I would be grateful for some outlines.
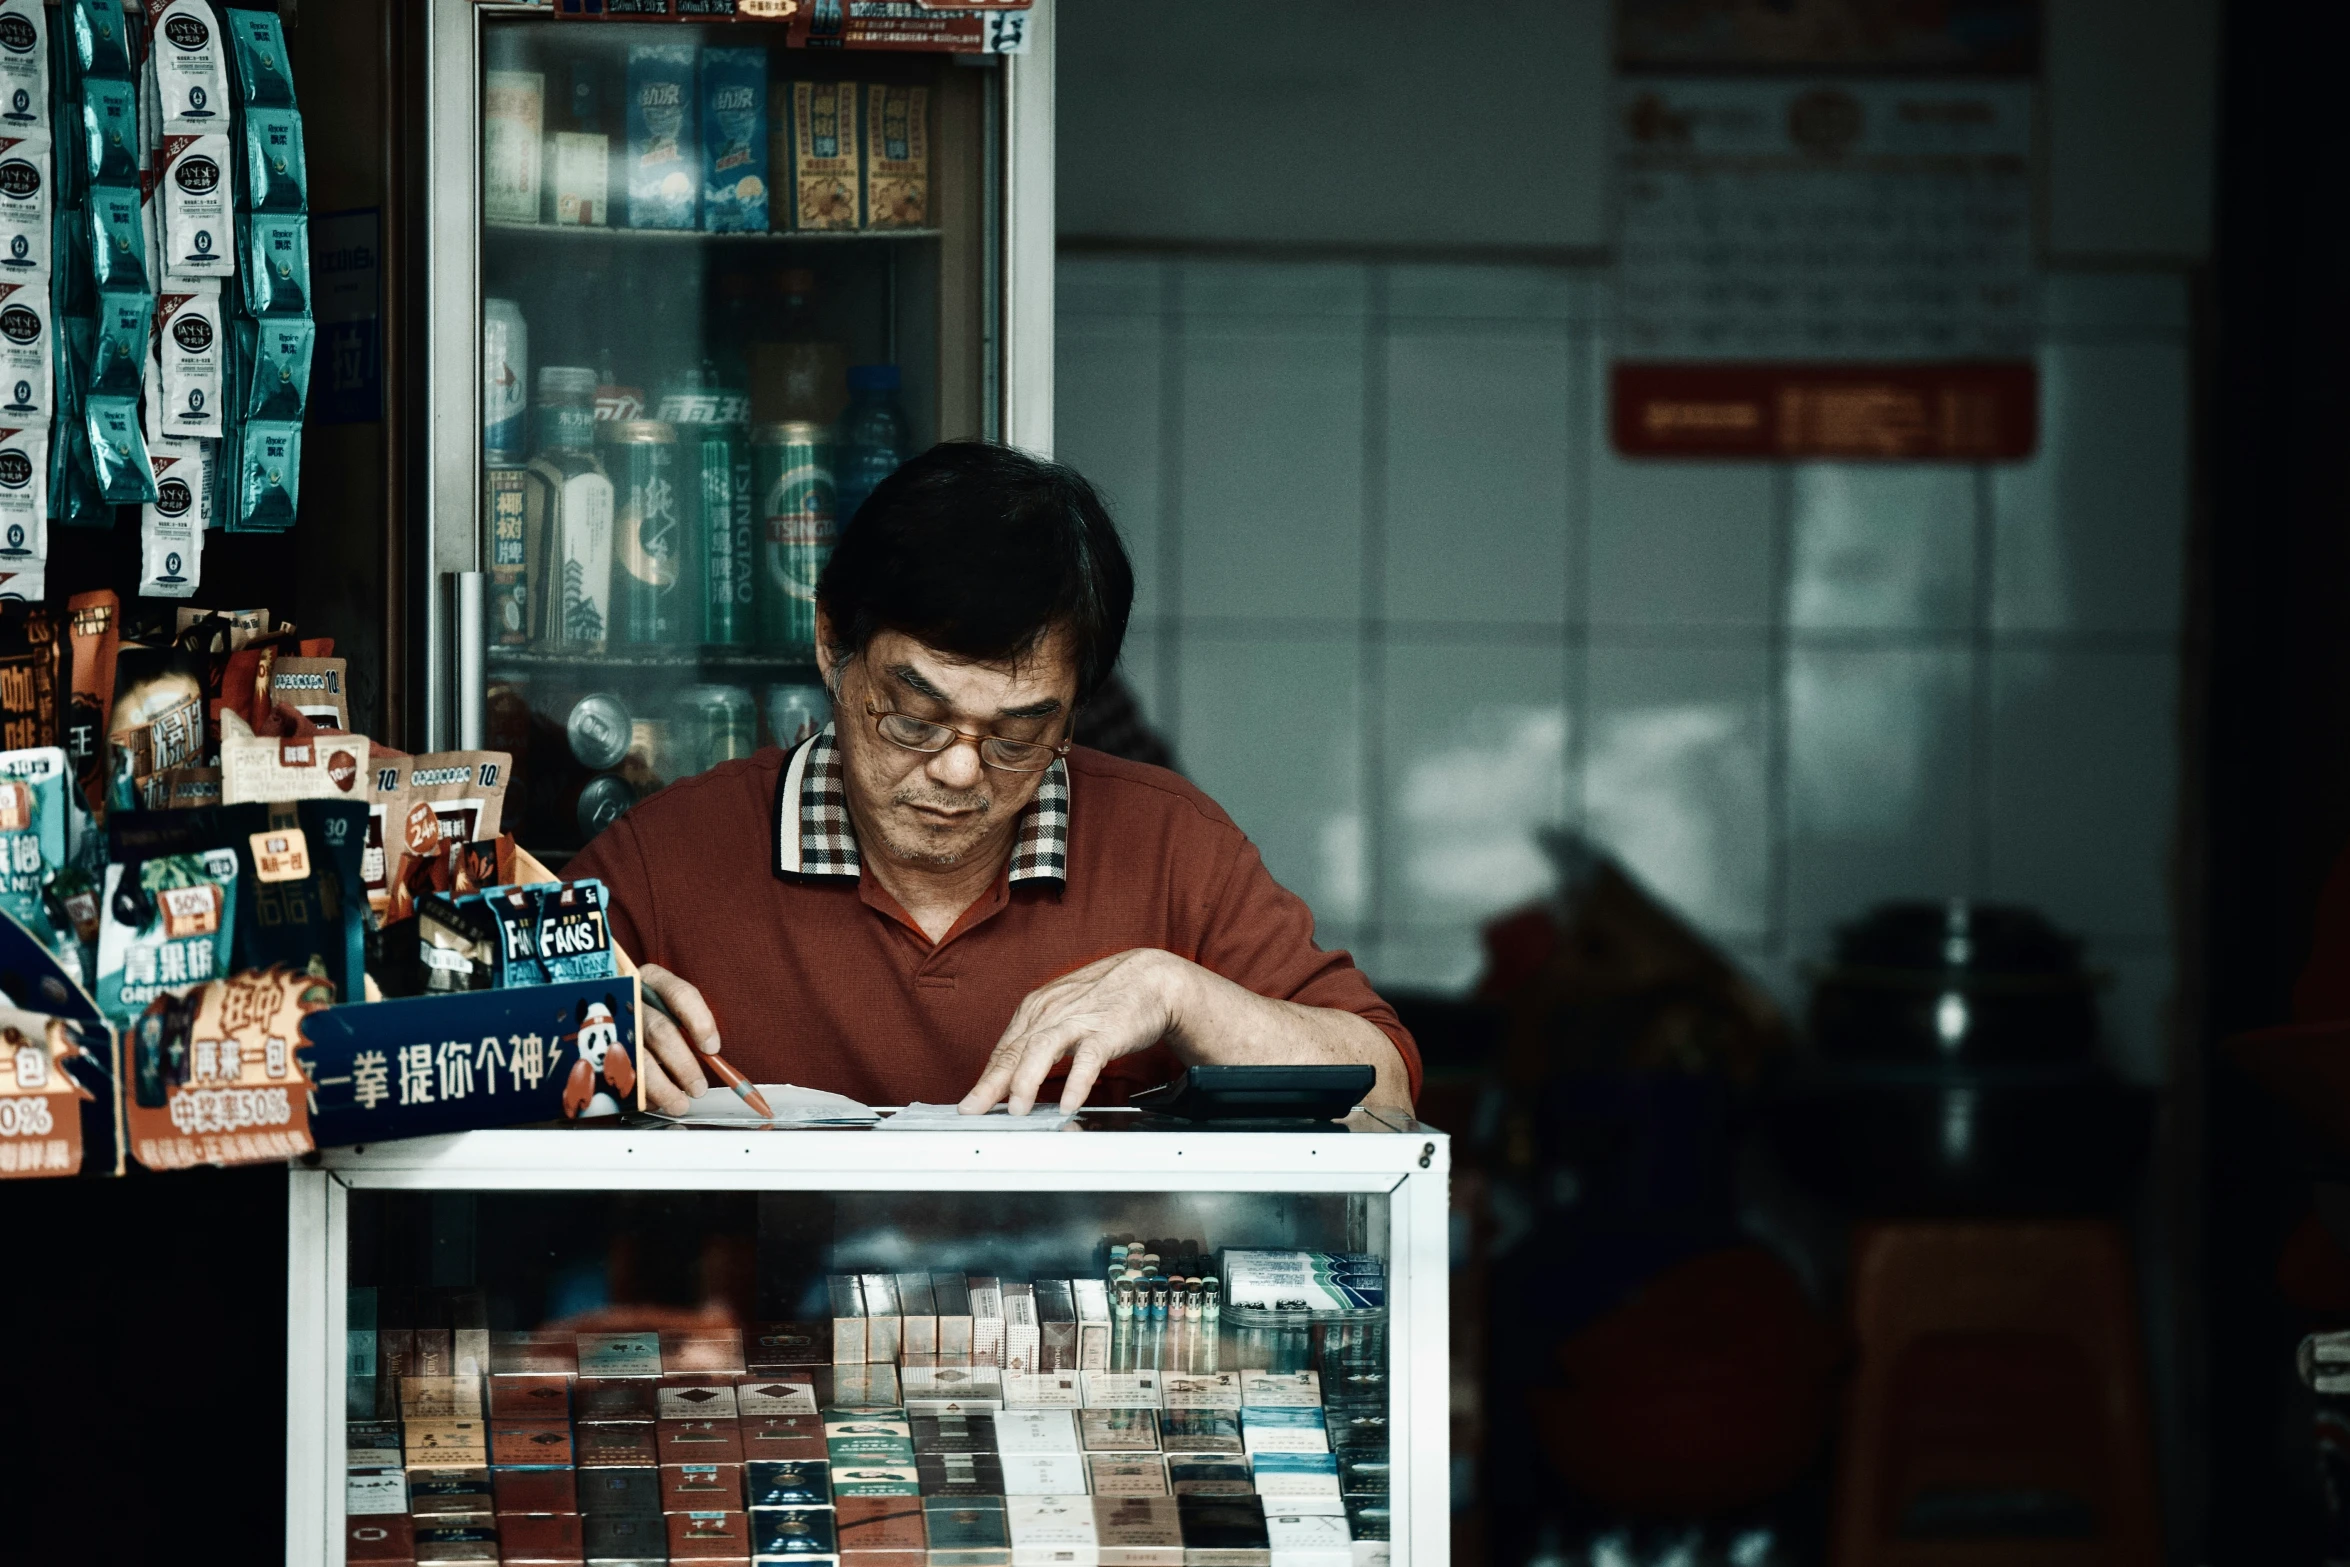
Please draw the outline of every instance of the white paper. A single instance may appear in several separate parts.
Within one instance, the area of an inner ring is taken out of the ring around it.
[[[990,1133],[1059,1131],[1075,1118],[1052,1107],[1037,1105],[1026,1117],[1012,1117],[1001,1106],[985,1115],[965,1115],[954,1105],[915,1103],[899,1109],[879,1123],[882,1130],[943,1130]]]
[[[708,1091],[679,1116],[654,1114],[660,1119],[687,1126],[705,1125],[789,1127],[868,1126],[880,1119],[873,1109],[844,1095],[787,1084],[763,1083],[755,1085],[774,1112],[772,1119],[761,1117],[740,1095],[713,1075]]]

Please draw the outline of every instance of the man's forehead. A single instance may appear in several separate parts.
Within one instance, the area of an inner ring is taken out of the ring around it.
[[[1052,702],[1066,703],[1075,685],[1074,659],[1066,635],[1055,630],[1013,661],[980,661],[933,648],[902,632],[880,632],[873,637],[865,653],[873,668],[924,694],[933,694],[978,715]]]

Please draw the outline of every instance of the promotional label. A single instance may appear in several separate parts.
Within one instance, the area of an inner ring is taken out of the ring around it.
[[[128,1110],[130,1151],[150,1170],[281,1161],[311,1150],[306,1084],[296,1056],[302,1018],[331,1006],[332,987],[282,967],[208,982],[187,1001],[161,997],[124,1033],[125,1077],[136,1062],[152,1055],[163,1064],[163,1104],[151,1107],[135,1094]],[[191,899],[174,909],[171,891],[218,892],[218,888],[168,889],[161,894],[167,926],[195,934],[208,915]]]

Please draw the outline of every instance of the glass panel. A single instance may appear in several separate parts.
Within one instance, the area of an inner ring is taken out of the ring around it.
[[[465,1530],[523,1540],[630,1517],[655,1540],[718,1513],[755,1537],[779,1509],[836,1509],[800,1523],[842,1535],[819,1554],[881,1548],[910,1554],[844,1561],[913,1567],[951,1543],[936,1507],[1000,1512],[1005,1545],[1108,1544],[1264,1552],[1268,1531],[1345,1556],[1354,1542],[1387,1539],[1389,1473],[1384,1194],[877,1192],[358,1192],[349,1196],[349,1508],[355,1528]],[[1247,1310],[1253,1285],[1296,1267],[1283,1309]],[[1074,1529],[1070,1542],[1025,1531]]]
[[[484,528],[488,570],[488,744],[516,758],[507,819],[527,847],[557,865],[637,798],[764,744],[792,742],[828,716],[813,664],[813,585],[839,523],[902,457],[943,437],[982,432],[981,344],[989,340],[980,262],[988,202],[980,143],[1000,73],[935,56],[789,52],[778,25],[621,27],[483,18]]]

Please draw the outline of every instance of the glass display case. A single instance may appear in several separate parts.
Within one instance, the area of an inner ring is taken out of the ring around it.
[[[1315,1133],[1149,1131],[1132,1112],[1091,1112],[1060,1134],[603,1128],[488,1132],[328,1151],[293,1175],[290,1273],[288,1562],[826,1560],[826,1567],[1436,1567],[1448,1556],[1446,1138],[1411,1121],[1365,1113]]]
[[[421,749],[492,749],[514,757],[504,824],[555,867],[638,798],[766,743],[789,744],[829,716],[813,663],[814,585],[838,529],[897,462],[942,438],[984,435],[1049,446],[1050,6],[1016,31],[1020,54],[809,47],[783,20],[609,24],[556,20],[543,8],[435,0],[431,209],[431,538]]]

